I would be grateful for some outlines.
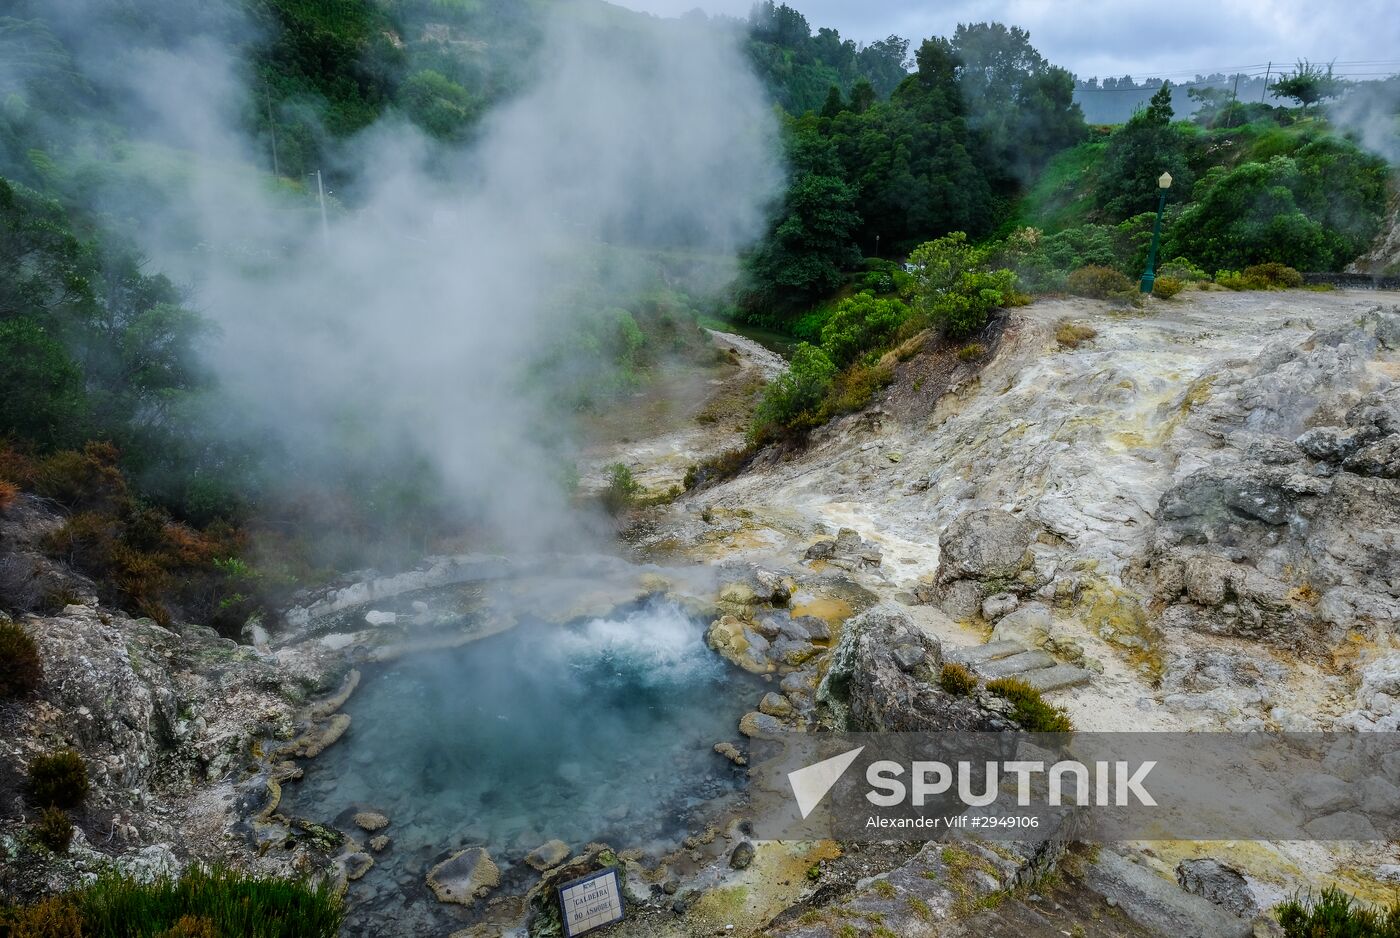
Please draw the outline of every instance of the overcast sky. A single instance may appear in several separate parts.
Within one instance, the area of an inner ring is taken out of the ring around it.
[[[958,22],[997,20],[1029,29],[1033,43],[1052,63],[1064,66],[1082,77],[1125,75],[1189,79],[1199,72],[1263,71],[1268,60],[1290,64],[1302,57],[1321,62],[1338,61],[1337,72],[1358,77],[1400,71],[1400,13],[1394,0],[1178,0],[1166,3],[1143,0],[1098,0],[1092,3],[1033,0],[789,0],[807,18],[813,29],[824,26],[836,27],[844,37],[866,42],[894,34],[917,41],[932,35],[949,35]],[[670,16],[698,8],[710,13],[746,16],[753,0],[611,0],[625,7]]]

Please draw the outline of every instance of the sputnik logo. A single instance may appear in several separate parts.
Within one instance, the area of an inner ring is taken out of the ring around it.
[[[839,755],[788,773],[788,779],[803,819],[807,818],[865,748],[862,746]]]

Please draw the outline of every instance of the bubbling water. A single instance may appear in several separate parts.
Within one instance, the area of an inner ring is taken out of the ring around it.
[[[346,707],[353,724],[340,742],[307,766],[305,781],[288,789],[286,813],[342,824],[350,811],[373,807],[389,815],[395,850],[377,863],[368,880],[392,876],[410,893],[434,857],[464,844],[485,845],[504,868],[516,867],[526,853],[548,839],[561,839],[576,849],[593,840],[658,851],[674,848],[716,805],[738,795],[743,773],[712,751],[715,742],[735,739],[737,719],[755,702],[761,683],[732,667],[705,646],[703,624],[671,603],[654,603],[615,617],[594,619],[566,627],[530,622],[450,652],[403,660],[368,678]]]

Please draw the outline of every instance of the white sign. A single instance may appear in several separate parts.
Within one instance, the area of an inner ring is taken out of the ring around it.
[[[598,927],[623,919],[623,905],[622,892],[617,870],[609,868],[569,882],[559,887],[559,894],[565,935],[572,938]]]

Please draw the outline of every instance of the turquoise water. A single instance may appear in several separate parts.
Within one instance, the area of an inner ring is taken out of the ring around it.
[[[375,902],[436,904],[422,887],[423,875],[445,852],[467,845],[485,845],[508,876],[528,851],[553,838],[577,848],[593,840],[661,852],[676,847],[718,800],[735,795],[744,774],[711,750],[718,740],[738,740],[736,722],[761,696],[762,682],[730,666],[704,645],[704,625],[670,604],[657,604],[616,616],[567,626],[528,624],[453,651],[400,661],[368,678],[346,706],[352,727],[337,744],[307,765],[305,780],[288,786],[283,811],[350,829],[349,814],[371,807],[388,815],[393,847],[355,890],[375,895]]]

